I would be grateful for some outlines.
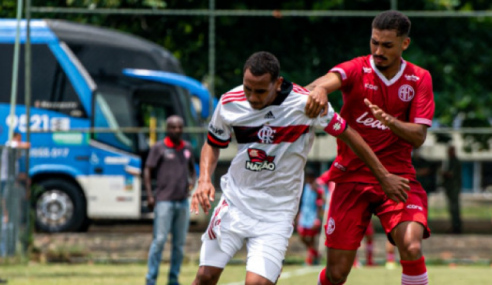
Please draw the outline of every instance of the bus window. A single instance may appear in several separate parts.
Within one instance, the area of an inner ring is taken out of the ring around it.
[[[55,57],[47,45],[43,44],[32,44],[32,101],[32,106],[39,108],[46,109],[62,113],[74,117],[87,118],[86,112],[82,106],[80,100],[71,83],[64,71],[58,63]],[[5,103],[10,102],[12,71],[12,61],[14,49],[14,44],[6,43],[8,44],[0,44],[0,103]],[[19,58],[19,64],[17,104],[24,104],[25,99],[24,90],[24,45],[22,45],[21,52]]]
[[[133,133],[126,133],[120,130],[120,128],[131,127],[135,126],[132,120],[132,108],[129,100],[124,91],[117,88],[103,88],[96,92],[95,101],[96,105],[95,105],[94,128],[108,128],[115,129],[115,132],[97,132],[93,135],[94,139],[127,152],[136,153],[136,145],[135,140],[137,136]]]

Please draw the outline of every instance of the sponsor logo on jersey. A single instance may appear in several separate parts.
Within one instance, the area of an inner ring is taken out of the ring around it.
[[[271,171],[275,170],[276,166],[274,162],[275,156],[268,156],[264,150],[263,150],[251,148],[247,150],[250,161],[246,161],[246,166],[245,164],[246,169],[257,172],[264,170],[268,170]]]
[[[364,85],[366,89],[371,89],[376,91],[377,89],[378,91],[378,86],[373,85],[368,83],[367,83]]]
[[[335,230],[335,223],[334,219],[330,217],[329,221],[328,222],[326,231],[328,235],[331,235]]]
[[[407,80],[416,82],[417,81],[421,79],[417,76],[415,75],[411,75],[405,74],[407,75],[404,75]]]
[[[356,119],[356,122],[372,128],[376,128],[378,129],[385,130],[389,129],[388,127],[383,124],[378,120],[374,118],[370,117],[368,117],[369,112],[366,112]]]
[[[346,168],[344,166],[337,162],[335,162],[334,165],[334,167],[342,171],[346,171]]]
[[[276,130],[272,129],[270,126],[266,125],[265,125],[259,130],[257,135],[261,142],[262,143],[266,144],[270,144],[273,143],[274,137],[274,133],[276,133]]]
[[[363,67],[363,72],[366,73],[371,73],[372,72],[372,68],[368,67]]]
[[[404,85],[403,85],[399,88],[398,93],[400,99],[405,102],[408,102],[412,100],[415,94],[413,87],[407,84],[406,84]]]
[[[215,134],[220,136],[220,134],[221,136],[224,132],[225,131],[211,124],[209,124],[209,128],[211,132]]]
[[[275,117],[273,113],[271,112],[273,111],[269,111],[264,117],[266,119],[275,119]]]
[[[412,204],[408,204],[406,208],[411,209],[418,209],[419,211],[423,211],[423,208],[420,206]]]

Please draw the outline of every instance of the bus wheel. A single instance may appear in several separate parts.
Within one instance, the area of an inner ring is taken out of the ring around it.
[[[79,231],[86,223],[86,206],[85,199],[79,191],[76,185],[68,181],[56,179],[41,181],[39,184],[43,189],[36,198],[35,203],[35,219],[36,227],[39,231],[46,232],[66,232]]]

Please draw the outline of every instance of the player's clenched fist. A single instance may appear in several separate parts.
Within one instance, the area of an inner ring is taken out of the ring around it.
[[[207,215],[211,207],[210,201],[214,201],[215,195],[215,189],[213,185],[210,180],[204,181],[199,180],[197,190],[193,194],[190,208],[190,212],[198,214],[199,208],[198,206],[199,204]]]
[[[328,101],[326,91],[320,88],[315,88],[314,90],[309,93],[309,96],[306,104],[305,111],[306,115],[311,118],[314,118],[319,116],[320,112],[324,112],[320,115],[322,116],[326,115],[327,111],[328,111],[326,107]]]

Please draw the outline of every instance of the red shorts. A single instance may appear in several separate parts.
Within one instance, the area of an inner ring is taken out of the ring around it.
[[[306,228],[299,226],[297,227],[297,231],[300,236],[313,237],[314,237],[320,234],[321,230],[321,226],[316,226],[312,228]]]
[[[325,227],[326,240],[325,245],[330,248],[346,250],[355,250],[359,247],[367,228],[371,220],[372,214],[378,216],[387,235],[400,223],[407,221],[414,221],[424,225],[424,238],[428,238],[430,234],[427,221],[428,208],[427,201],[427,194],[418,181],[411,181],[410,186],[411,190],[408,193],[408,198],[405,204],[401,203],[397,203],[389,199],[378,184],[348,183],[343,183],[337,184],[332,194],[330,204],[328,216],[328,221]]]

